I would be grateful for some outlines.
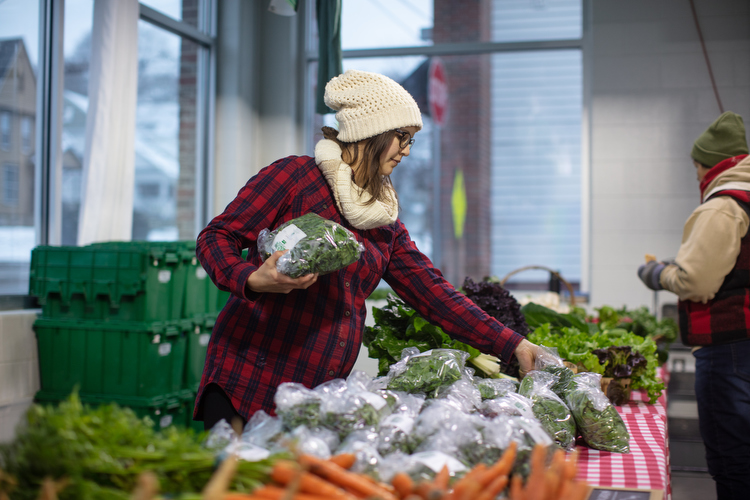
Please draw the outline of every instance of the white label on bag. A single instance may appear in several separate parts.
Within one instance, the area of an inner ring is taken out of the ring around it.
[[[199,335],[199,339],[198,339],[200,347],[201,346],[207,346],[209,342],[210,336],[210,334],[205,333],[207,334],[203,334]]]
[[[391,426],[396,428],[400,430],[406,434],[410,434],[413,428],[414,424],[414,420],[406,415],[392,414],[385,419],[380,426]]]
[[[160,427],[163,428],[167,427],[172,424],[173,419],[174,418],[170,415],[164,415],[160,420]]]
[[[463,464],[456,459],[444,453],[436,451],[429,451],[427,452],[421,452],[410,455],[412,458],[438,473],[446,464],[451,474],[465,470],[466,468]]]
[[[170,354],[171,352],[172,347],[171,343],[161,343],[158,348],[158,352],[160,356],[166,356]]]
[[[160,283],[168,283],[171,279],[171,271],[169,270],[160,270],[158,273],[157,278]]]
[[[428,356],[432,354],[432,350],[429,350],[413,356],[412,358],[416,358],[426,356]]]
[[[301,239],[308,236],[294,224],[290,224],[278,233],[274,239],[272,245],[273,251],[276,251],[292,249]]]
[[[207,274],[204,268],[200,266],[196,268],[195,274],[197,279],[202,280],[206,278]]]
[[[363,392],[358,395],[374,408],[378,410],[382,409],[386,404],[385,399],[375,394],[367,392]]]

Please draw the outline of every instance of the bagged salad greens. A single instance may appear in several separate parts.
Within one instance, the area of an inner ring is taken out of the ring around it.
[[[278,271],[293,278],[313,273],[326,274],[344,268],[357,261],[366,248],[358,241],[353,233],[341,225],[311,212],[295,219],[285,222],[274,230],[264,229],[260,231],[257,242],[259,253],[264,261],[278,250],[290,250],[279,258],[276,265]]]
[[[575,419],[577,427],[585,441],[590,447],[601,450],[620,453],[629,453],[629,433],[621,417],[602,390],[600,385],[601,375],[588,372],[575,375],[569,386],[566,398],[569,407]]]
[[[424,393],[428,397],[434,397],[438,395],[438,391],[441,387],[450,385],[462,378],[466,360],[470,355],[463,351],[448,349],[433,349],[420,354],[416,348],[405,349],[399,362],[391,366],[389,373],[388,389],[410,393]]]
[[[318,425],[320,417],[321,398],[318,393],[313,391],[298,383],[289,382],[280,384],[274,397],[274,401],[276,405],[276,412],[279,416],[287,428],[293,429],[301,425],[314,427]]]
[[[557,381],[557,377],[550,373],[536,370],[532,370],[522,380],[519,389],[519,394],[525,396],[531,400],[533,413],[550,436],[562,448],[569,451],[574,448],[576,436],[576,424],[571,412],[564,402],[551,389],[552,385]]]
[[[483,400],[494,399],[505,396],[510,393],[516,393],[519,383],[517,380],[509,378],[497,379],[485,379],[477,379],[475,383]]]

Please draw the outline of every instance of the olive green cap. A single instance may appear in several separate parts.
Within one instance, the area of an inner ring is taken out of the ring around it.
[[[726,159],[743,154],[748,154],[748,145],[746,139],[746,133],[742,117],[728,110],[718,117],[698,138],[694,143],[691,154],[692,158],[701,164],[711,167]]]

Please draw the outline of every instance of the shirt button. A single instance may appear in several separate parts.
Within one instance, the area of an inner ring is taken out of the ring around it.
[[[349,282],[345,282],[345,286],[348,288],[350,287],[350,283]]]
[[[343,342],[340,342],[340,346],[343,347],[345,347],[345,342],[341,341]]]
[[[327,210],[328,207],[327,204],[323,204],[323,209],[326,210]]]
[[[336,373],[332,370],[328,372],[330,376],[334,376],[335,374]]]
[[[344,312],[345,316],[349,317],[351,313],[350,314],[350,310],[349,312],[348,310]]]

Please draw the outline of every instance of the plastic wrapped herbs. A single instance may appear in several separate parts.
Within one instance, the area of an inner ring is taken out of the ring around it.
[[[520,384],[519,393],[531,400],[534,416],[538,419],[542,426],[561,448],[569,451],[574,448],[576,436],[576,424],[570,410],[559,396],[552,391],[551,386],[557,381],[557,377],[553,374],[541,371],[533,370],[527,374]]]
[[[263,229],[259,234],[257,243],[260,255],[264,261],[275,252],[281,250],[290,250],[277,260],[277,270],[283,274],[295,278],[312,273],[327,274],[346,267],[358,260],[365,248],[363,244],[358,241],[353,233],[341,225],[313,213],[309,213],[284,223],[274,230]]]
[[[274,397],[274,401],[276,405],[276,412],[288,429],[293,429],[301,425],[305,425],[311,427],[317,426],[320,418],[321,397],[318,393],[307,388],[303,385],[298,383],[288,382],[280,384]]]
[[[575,375],[568,388],[566,401],[575,419],[577,427],[587,444],[591,447],[600,450],[621,453],[629,453],[629,433],[621,417],[602,390],[600,385],[601,375],[588,372]]]
[[[450,385],[461,379],[469,353],[462,351],[447,349],[435,349],[419,354],[416,348],[404,349],[405,356],[397,363],[391,366],[389,373],[388,389],[410,393],[424,393],[429,397],[435,397],[439,388],[445,386]]]

